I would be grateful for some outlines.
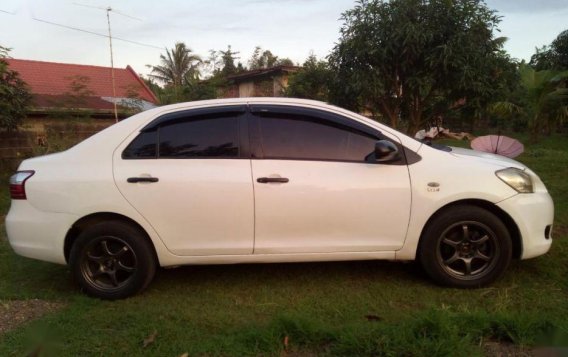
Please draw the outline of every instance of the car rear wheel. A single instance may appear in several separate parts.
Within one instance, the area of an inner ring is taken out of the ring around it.
[[[141,291],[151,282],[156,270],[156,263],[151,246],[144,234],[137,228],[119,221],[98,223],[85,229],[79,236],[72,247],[70,257],[70,266],[75,279],[87,294],[99,298],[111,300],[125,298]]]
[[[443,285],[464,288],[484,286],[494,281],[503,275],[511,260],[512,254],[512,245],[509,231],[500,219],[492,213],[482,208],[474,206],[459,205],[450,207],[436,216],[427,227],[423,235],[419,250],[419,258],[423,267],[431,278]]]

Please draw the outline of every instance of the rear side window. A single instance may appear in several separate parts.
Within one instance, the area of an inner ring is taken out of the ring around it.
[[[152,131],[140,133],[128,146],[123,152],[122,157],[124,159],[149,159],[157,157],[157,130]]]
[[[218,118],[213,118],[178,122],[163,126],[159,128],[159,158],[221,158],[225,157],[230,158],[239,156],[239,150],[238,141],[239,135],[237,118],[231,117],[222,117]]]
[[[234,158],[239,156],[239,116],[213,116],[209,116],[178,118],[172,121],[167,121],[151,131],[140,133],[127,147],[122,154],[123,159],[183,158]]]
[[[259,118],[262,147],[265,158],[286,159],[337,161],[364,162],[366,157],[373,152],[378,138],[349,127],[323,121],[317,118],[302,116],[273,114]]]

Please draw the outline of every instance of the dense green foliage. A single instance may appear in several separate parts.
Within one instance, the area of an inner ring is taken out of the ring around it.
[[[511,118],[520,117],[526,125],[531,135],[532,141],[536,141],[542,132],[550,135],[553,130],[564,122],[568,117],[568,89],[566,85],[568,82],[568,71],[542,70],[538,71],[525,64],[521,64],[519,68],[520,79],[518,91],[512,94],[507,102],[498,102],[492,105],[492,111],[499,116]]]
[[[322,60],[318,60],[316,56],[312,54],[308,58],[303,64],[301,69],[289,78],[288,86],[285,91],[285,96],[317,100],[327,102],[329,99],[329,92],[333,79],[333,74],[327,62]]]
[[[534,67],[537,70],[568,70],[568,29],[559,34],[555,40],[548,46],[545,46],[537,50],[536,54],[531,57],[530,65]]]
[[[505,39],[493,37],[500,18],[480,0],[427,0],[362,0],[352,9],[343,14],[344,23],[339,41],[330,56],[330,63],[337,76],[337,83],[332,89],[332,101],[340,105],[358,110],[366,109],[378,113],[393,127],[399,127],[401,121],[405,122],[407,131],[413,133],[427,122],[450,111],[469,106],[479,110],[500,93],[501,86],[494,85],[506,78],[501,75],[511,71],[511,65],[501,48]]]
[[[7,130],[16,130],[26,116],[26,110],[31,100],[31,95],[27,86],[16,71],[10,69],[8,63],[4,60],[8,55],[9,49],[0,46],[0,129]]]

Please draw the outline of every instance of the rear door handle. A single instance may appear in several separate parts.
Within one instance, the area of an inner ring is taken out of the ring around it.
[[[257,179],[258,184],[259,183],[288,183],[289,181],[289,179],[288,178],[278,177],[261,177]]]
[[[145,182],[154,183],[159,181],[160,180],[156,177],[131,177],[127,179],[128,184],[129,183],[134,183]]]

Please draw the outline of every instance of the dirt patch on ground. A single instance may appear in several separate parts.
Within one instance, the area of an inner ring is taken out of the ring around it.
[[[484,343],[483,348],[484,355],[490,357],[564,357],[568,356],[568,348],[539,347],[533,348],[522,347],[511,343],[503,342],[489,341]]]
[[[533,349],[524,348],[510,343],[490,341],[484,343],[483,348],[485,356],[512,357],[531,357],[535,356]]]
[[[552,230],[552,238],[554,239],[563,238],[568,238],[568,226],[560,225],[554,225],[553,229]]]
[[[29,300],[20,300],[0,301],[0,335],[15,328],[20,325],[42,316],[48,313],[56,311],[62,308],[65,304],[35,299]]]

